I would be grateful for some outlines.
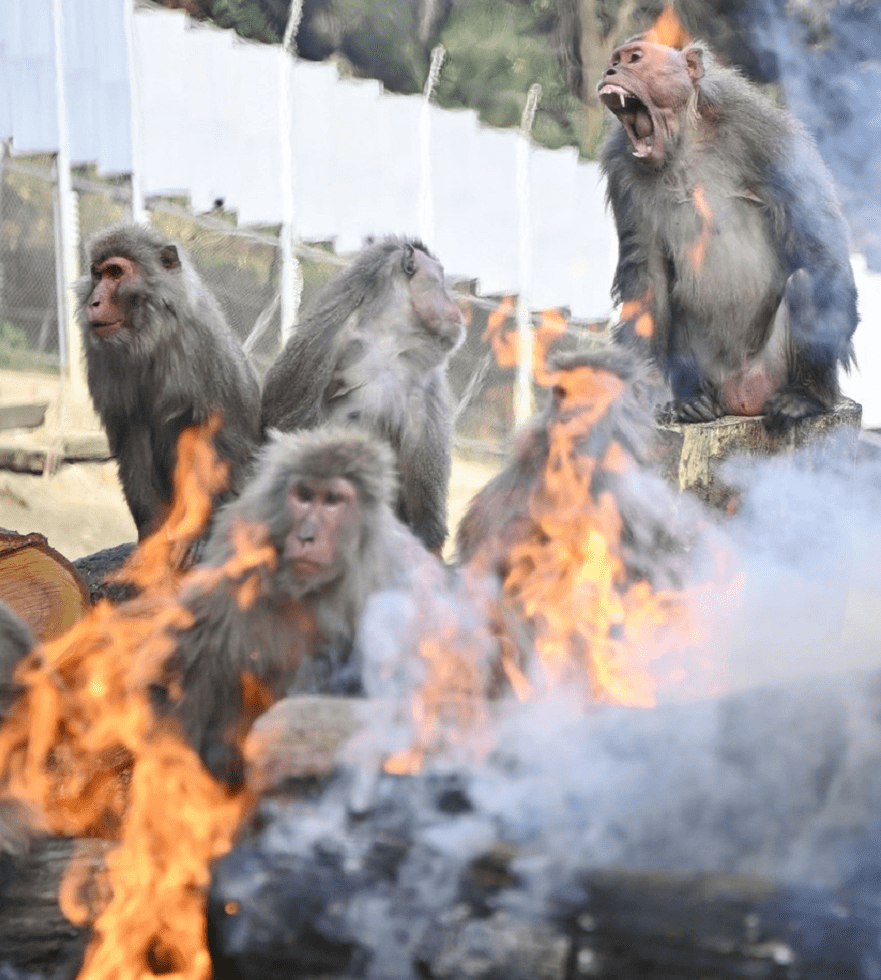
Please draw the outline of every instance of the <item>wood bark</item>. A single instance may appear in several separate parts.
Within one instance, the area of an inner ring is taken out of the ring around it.
[[[770,433],[765,429],[762,417],[745,417],[727,416],[709,423],[692,424],[666,423],[658,425],[658,456],[663,473],[673,485],[696,495],[706,503],[724,510],[736,509],[740,490],[726,482],[722,472],[725,461],[736,456],[762,458],[790,456],[797,451],[807,456],[812,465],[818,465],[832,452],[840,452],[840,445],[835,437],[841,437],[855,458],[863,408],[851,399],[842,399],[833,411],[804,420],[785,433]]]
[[[72,924],[64,915],[58,903],[59,887],[74,852],[87,861],[101,862],[107,849],[106,843],[94,840],[77,840],[55,837],[42,837],[34,841],[29,852],[17,857],[5,854],[0,857],[0,964],[10,964],[17,969],[34,973],[41,977],[76,976],[89,935],[88,929]]]

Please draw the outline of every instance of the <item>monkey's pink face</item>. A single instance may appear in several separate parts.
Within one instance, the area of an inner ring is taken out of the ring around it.
[[[357,547],[361,522],[361,509],[357,490],[349,480],[341,477],[326,479],[303,477],[294,481],[288,491],[288,506],[292,522],[284,547],[284,559],[296,580],[312,589],[332,581],[343,574]]]
[[[635,157],[657,165],[665,161],[685,123],[684,115],[703,71],[700,51],[692,48],[681,52],[668,46],[642,41],[633,41],[623,45],[612,53],[608,66],[597,88],[599,98],[615,115],[629,136]]]
[[[92,290],[86,303],[85,312],[87,320],[94,334],[103,339],[108,339],[114,335],[128,323],[131,303],[123,296],[119,294],[120,287],[137,281],[140,277],[139,266],[132,260],[122,256],[112,256],[91,267]]]
[[[447,292],[442,265],[420,249],[412,249],[405,260],[405,270],[410,277],[410,300],[417,319],[429,333],[437,337],[444,351],[451,352],[459,346],[465,337],[462,312]]]

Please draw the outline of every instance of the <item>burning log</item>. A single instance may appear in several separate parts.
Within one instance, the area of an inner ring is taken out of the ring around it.
[[[770,433],[765,429],[762,417],[743,417],[727,416],[710,423],[686,424],[664,421],[657,426],[659,459],[664,474],[672,484],[682,490],[688,490],[707,503],[724,510],[735,509],[740,492],[726,481],[723,467],[726,461],[736,456],[760,458],[792,454],[796,449],[807,455],[817,465],[833,451],[837,454],[841,452],[840,438],[845,439],[854,459],[860,430],[862,407],[853,401],[844,397],[831,413],[818,415],[800,421],[786,432]]]
[[[304,695],[282,699],[256,720],[245,743],[244,754],[247,761],[247,784],[256,792],[266,791],[287,781],[326,776],[334,770],[340,747],[355,734],[359,727],[356,699],[340,697]]]
[[[264,805],[247,835],[214,868],[208,907],[208,931],[216,978],[239,980],[308,977],[480,980],[592,977],[640,980],[753,977],[864,978],[881,963],[877,942],[881,892],[878,873],[878,804],[881,799],[881,673],[743,693],[717,701],[644,710],[606,706],[561,726],[545,710],[546,743],[535,744],[533,715],[501,727],[494,752],[463,775],[380,776],[366,807],[342,778],[318,800]]]

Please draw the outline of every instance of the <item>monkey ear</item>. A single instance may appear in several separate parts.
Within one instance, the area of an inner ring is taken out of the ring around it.
[[[688,73],[693,83],[697,83],[704,75],[703,52],[699,47],[691,46],[683,50],[682,54],[685,62]]]
[[[163,248],[160,254],[160,262],[165,269],[170,271],[179,268],[181,264],[177,248],[172,243]]]
[[[406,275],[410,276],[415,275],[416,267],[414,247],[409,242],[405,246],[405,250],[402,259],[402,268]]]

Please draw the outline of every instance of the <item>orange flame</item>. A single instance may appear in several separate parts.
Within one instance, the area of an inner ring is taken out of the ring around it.
[[[412,774],[421,770],[424,759],[430,751],[438,748],[451,731],[461,733],[472,730],[486,718],[485,685],[471,650],[457,642],[452,637],[423,639],[418,649],[427,669],[427,677],[414,698],[412,706],[413,717],[419,733],[417,743],[407,750],[390,755],[385,761],[384,768],[386,772],[397,775]]]
[[[693,39],[679,20],[673,2],[667,2],[651,28],[645,33],[644,38],[648,41],[681,49],[690,43]]]
[[[683,597],[670,592],[654,592],[647,581],[632,578],[621,555],[623,523],[611,491],[594,492],[595,478],[600,474],[621,474],[636,465],[619,443],[612,440],[601,459],[593,459],[575,450],[574,442],[592,428],[624,390],[625,382],[613,372],[586,367],[559,373],[554,382],[564,392],[560,418],[552,425],[550,454],[543,481],[531,500],[536,533],[511,547],[509,573],[504,585],[505,596],[535,625],[535,649],[549,681],[557,683],[586,679],[591,700],[648,706],[656,702],[656,682],[647,666],[667,650],[671,626],[675,621],[679,637],[688,632]]]
[[[235,832],[252,802],[247,792],[233,794],[210,777],[194,751],[166,724],[157,724],[150,707],[149,688],[173,648],[173,630],[189,625],[192,615],[174,598],[183,584],[258,569],[269,560],[258,534],[241,532],[238,552],[222,570],[182,572],[181,565],[210,516],[214,494],[226,483],[227,467],[216,462],[210,440],[218,425],[216,420],[181,434],[175,478],[175,501],[163,526],[139,546],[120,576],[142,589],[137,597],[116,607],[102,600],[64,636],[33,653],[17,676],[26,688],[0,733],[0,763],[7,791],[40,807],[50,830],[63,834],[100,836],[121,841],[108,855],[105,870],[89,896],[82,891],[89,874],[74,862],[62,886],[60,900],[66,915],[74,922],[95,922],[81,977],[85,980],[131,980],[170,974],[189,980],[210,980],[211,968],[205,942],[204,897],[211,861],[229,849]],[[246,604],[253,586],[244,584],[239,599]]]
[[[694,205],[701,222],[701,229],[699,238],[693,250],[692,261],[695,271],[701,270],[712,235],[713,214],[702,185],[696,184],[693,193]]]
[[[513,315],[516,301],[511,297],[505,297],[497,308],[489,314],[484,339],[490,340],[498,365],[503,368],[517,367],[523,358],[521,350],[520,336]],[[553,341],[565,333],[567,326],[565,318],[559,310],[553,309],[542,312],[539,324],[533,334],[532,357],[532,371],[539,383],[546,384],[547,373],[545,367],[545,361],[548,350]]]
[[[632,321],[635,335],[648,339],[654,334],[654,319],[651,311],[654,300],[653,290],[649,289],[644,297],[634,300],[627,300],[622,305],[619,318],[621,323]]]
[[[489,314],[484,339],[490,340],[498,365],[503,368],[515,367],[519,362],[520,358],[519,343],[512,315],[515,305],[514,297],[505,297],[497,308]]]

